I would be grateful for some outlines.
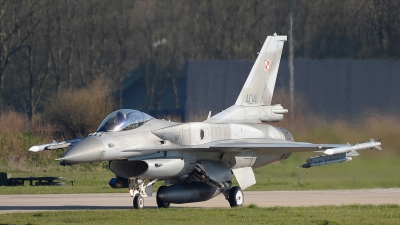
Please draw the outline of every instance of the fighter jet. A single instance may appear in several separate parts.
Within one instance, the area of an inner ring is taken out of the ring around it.
[[[144,197],[153,195],[153,184],[157,181],[164,181],[164,185],[159,188],[156,194],[157,207],[166,208],[173,204],[177,204],[206,201],[222,193],[231,207],[242,206],[244,202],[243,190],[257,183],[252,169],[288,158],[294,152],[315,151],[319,156],[309,158],[301,167],[307,168],[335,163],[350,161],[352,156],[358,156],[357,150],[376,148],[381,149],[381,143],[372,139],[368,142],[352,146],[347,144],[317,144],[294,141],[292,134],[286,129],[265,123],[281,121],[288,110],[279,105],[271,105],[277,75],[284,43],[288,37],[275,35],[267,38],[234,105],[211,117],[209,113],[207,120],[200,122],[179,123],[157,119],[140,111],[129,109],[121,109],[111,113],[102,121],[97,131],[84,138],[33,146],[29,150],[35,152],[70,147],[60,159],[62,165],[103,161],[108,161],[110,170],[117,176],[110,180],[109,185],[114,188],[127,188],[133,200],[133,207],[139,209],[144,207]],[[232,186],[232,173],[240,186]]]

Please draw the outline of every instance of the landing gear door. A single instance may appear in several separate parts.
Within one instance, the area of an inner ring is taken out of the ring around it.
[[[153,190],[153,185],[151,185],[145,188],[146,197],[147,196],[149,197],[152,196]]]
[[[231,181],[232,178],[230,169],[223,163],[221,162],[214,161],[200,160],[199,163],[209,178],[212,180],[219,182]]]
[[[232,171],[235,176],[237,181],[242,189],[243,190],[255,184],[256,182],[255,178],[254,173],[251,167],[242,167],[244,168],[240,168],[232,169]]]

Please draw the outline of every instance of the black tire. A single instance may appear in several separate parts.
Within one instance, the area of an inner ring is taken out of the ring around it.
[[[159,188],[157,192],[156,198],[157,206],[160,208],[168,208],[170,207],[170,203],[165,202],[158,197],[160,196],[158,196],[160,191],[167,186],[163,186],[159,187]]]
[[[136,209],[143,209],[144,207],[144,201],[143,197],[139,194],[135,195],[135,196],[133,200],[133,207]]]
[[[241,188],[237,186],[233,187],[229,190],[229,198],[228,200],[231,207],[238,207],[243,205],[244,201],[244,196],[243,192]]]

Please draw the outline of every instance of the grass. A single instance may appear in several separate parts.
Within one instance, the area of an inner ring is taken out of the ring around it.
[[[253,205],[250,205],[245,207],[228,209],[222,208],[178,208],[158,209],[154,208],[139,210],[100,210],[58,211],[54,211],[27,213],[22,213],[0,214],[0,223],[3,224],[133,224],[208,224],[211,222],[214,224],[314,224],[318,225],[339,224],[400,224],[400,206],[396,205],[378,205],[380,206],[366,205],[332,206],[306,207],[276,207],[264,208]]]

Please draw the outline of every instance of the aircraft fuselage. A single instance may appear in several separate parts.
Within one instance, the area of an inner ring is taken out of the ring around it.
[[[114,132],[97,132],[90,135],[69,149],[62,158],[64,163],[69,164],[98,161],[111,161],[116,160],[139,161],[145,159],[168,159],[181,158],[185,161],[183,170],[187,171],[186,167],[191,168],[197,161],[202,160],[221,161],[231,169],[243,167],[259,167],[283,158],[287,158],[290,154],[275,153],[258,155],[251,151],[223,152],[214,152],[212,149],[208,148],[208,144],[227,140],[256,139],[267,139],[286,140],[285,135],[280,128],[265,124],[218,124],[202,122],[184,123],[176,123],[163,120],[153,119],[144,124],[144,125],[133,130]],[[129,177],[124,173],[120,174],[115,171],[117,176],[128,178],[141,176],[133,171]],[[176,176],[176,174],[172,174],[162,178],[168,178]],[[141,178],[154,178],[142,176]],[[199,149],[199,145],[204,147]]]

